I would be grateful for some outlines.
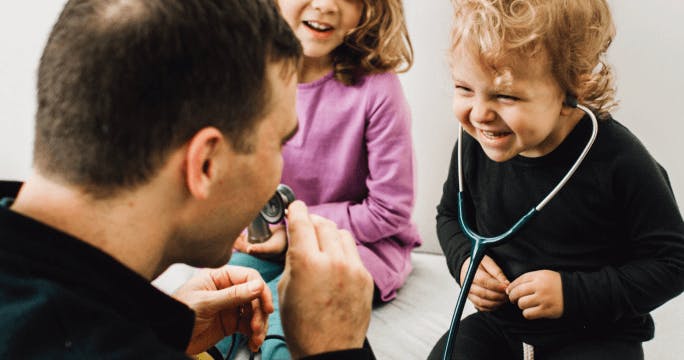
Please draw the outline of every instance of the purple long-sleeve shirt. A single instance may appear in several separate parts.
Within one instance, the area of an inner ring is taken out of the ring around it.
[[[384,302],[393,299],[411,270],[410,254],[412,249],[422,243],[411,217],[414,201],[414,159],[410,126],[410,111],[397,76],[393,73],[368,76],[355,86],[347,86],[335,80],[331,72],[320,80],[298,85],[297,110],[299,121],[299,132],[284,146],[283,153],[285,164],[281,182],[292,187],[297,197],[307,203],[311,212],[333,220],[340,228],[349,230],[355,236],[361,258],[372,276]]]

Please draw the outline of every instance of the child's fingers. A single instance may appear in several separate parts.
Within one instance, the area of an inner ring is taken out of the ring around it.
[[[517,306],[522,310],[523,310],[535,307],[541,305],[540,299],[533,293],[531,294],[525,295],[521,297],[517,300]]]
[[[480,267],[476,273],[474,277],[473,284],[477,284],[482,287],[505,295],[506,285],[503,284],[497,279],[492,276],[486,271],[481,267]]]
[[[268,240],[262,243],[250,244],[247,249],[247,253],[257,255],[275,255],[280,254],[284,252],[286,247],[286,239],[284,234],[278,233],[274,233],[274,235]]]
[[[513,303],[517,303],[523,296],[534,294],[535,290],[531,280],[522,276],[509,285],[509,286],[506,290],[510,301]]]
[[[507,300],[507,295],[502,291],[496,291],[486,287],[484,287],[474,283],[471,287],[469,293],[478,296],[478,297],[486,300],[495,301],[501,302]]]
[[[247,234],[245,233],[241,233],[236,240],[233,245],[234,249],[247,254],[248,250],[249,244],[247,240]]]
[[[545,312],[542,306],[535,306],[529,308],[523,309],[522,314],[524,318],[528,320],[532,320],[544,318],[548,317],[545,313]]]
[[[499,307],[504,301],[495,301],[487,299],[482,298],[470,292],[468,298],[475,307],[477,309],[481,311],[490,311],[495,309]]]
[[[485,255],[481,263],[481,267],[489,274],[496,279],[506,287],[510,282],[505,275],[503,271],[490,256]]]

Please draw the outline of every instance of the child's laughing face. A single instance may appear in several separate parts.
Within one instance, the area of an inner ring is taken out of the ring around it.
[[[562,106],[566,95],[551,73],[550,65],[543,54],[538,54],[532,58],[518,59],[498,68],[498,72],[482,63],[478,52],[472,51],[471,47],[462,44],[456,47],[452,60],[452,74],[455,87],[453,110],[465,131],[478,141],[489,158],[498,162],[506,161],[519,154],[526,157],[539,157],[550,153],[562,142],[582,116],[581,110]]]

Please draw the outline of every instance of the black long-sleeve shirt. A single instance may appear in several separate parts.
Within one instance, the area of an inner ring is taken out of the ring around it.
[[[527,272],[544,269],[557,271],[561,274],[565,314],[559,319],[525,320],[516,305],[508,303],[487,315],[505,326],[510,333],[533,345],[551,343],[585,337],[606,337],[617,339],[645,341],[653,337],[654,327],[649,312],[682,292],[684,288],[684,224],[666,173],[631,132],[613,119],[600,121],[597,139],[581,166],[561,191],[511,240],[486,252],[501,267],[510,281]],[[466,198],[465,210],[470,227],[481,234],[491,236],[504,232],[524,214],[539,203],[567,172],[587,142],[591,131],[591,122],[585,116],[558,148],[546,155],[538,158],[516,157],[501,164],[490,160],[473,138],[463,134],[463,175]],[[458,281],[461,266],[470,254],[470,243],[460,231],[457,202],[458,184],[456,148],[455,147],[437,216],[437,232],[450,272]]]
[[[107,254],[82,241],[39,222],[12,211],[0,204],[0,359],[188,359],[184,352],[188,344],[194,323],[194,314],[191,309],[152,286],[148,281]],[[334,352],[312,356],[305,359],[375,359],[367,341],[362,348]],[[21,183],[0,181],[0,198],[16,196]]]

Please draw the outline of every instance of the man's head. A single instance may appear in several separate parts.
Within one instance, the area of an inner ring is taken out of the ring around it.
[[[281,146],[297,129],[295,105],[296,75],[302,54],[301,46],[271,0],[71,0],[66,5],[51,33],[40,63],[34,166],[41,179],[76,191],[86,202],[77,202],[82,209],[92,209],[98,222],[92,231],[130,248],[136,242],[154,242],[161,253],[146,254],[158,271],[176,261],[198,266],[220,265],[228,259],[234,239],[272,195],[280,179],[282,168]],[[153,228],[154,234],[121,234],[103,229],[115,216],[134,217],[123,222],[129,227]],[[76,223],[68,230],[88,241],[85,225]],[[121,259],[130,260],[130,254],[118,254]]]
[[[275,5],[267,0],[70,0],[53,28],[41,60],[38,76],[38,105],[33,165],[44,176],[77,187],[96,197],[108,197],[122,190],[129,190],[149,181],[161,167],[171,152],[186,143],[201,129],[212,126],[226,136],[234,150],[240,153],[252,153],[257,145],[253,134],[260,120],[270,111],[272,95],[267,72],[269,64],[281,62],[296,66],[301,55],[300,46],[288,26],[278,15]]]

